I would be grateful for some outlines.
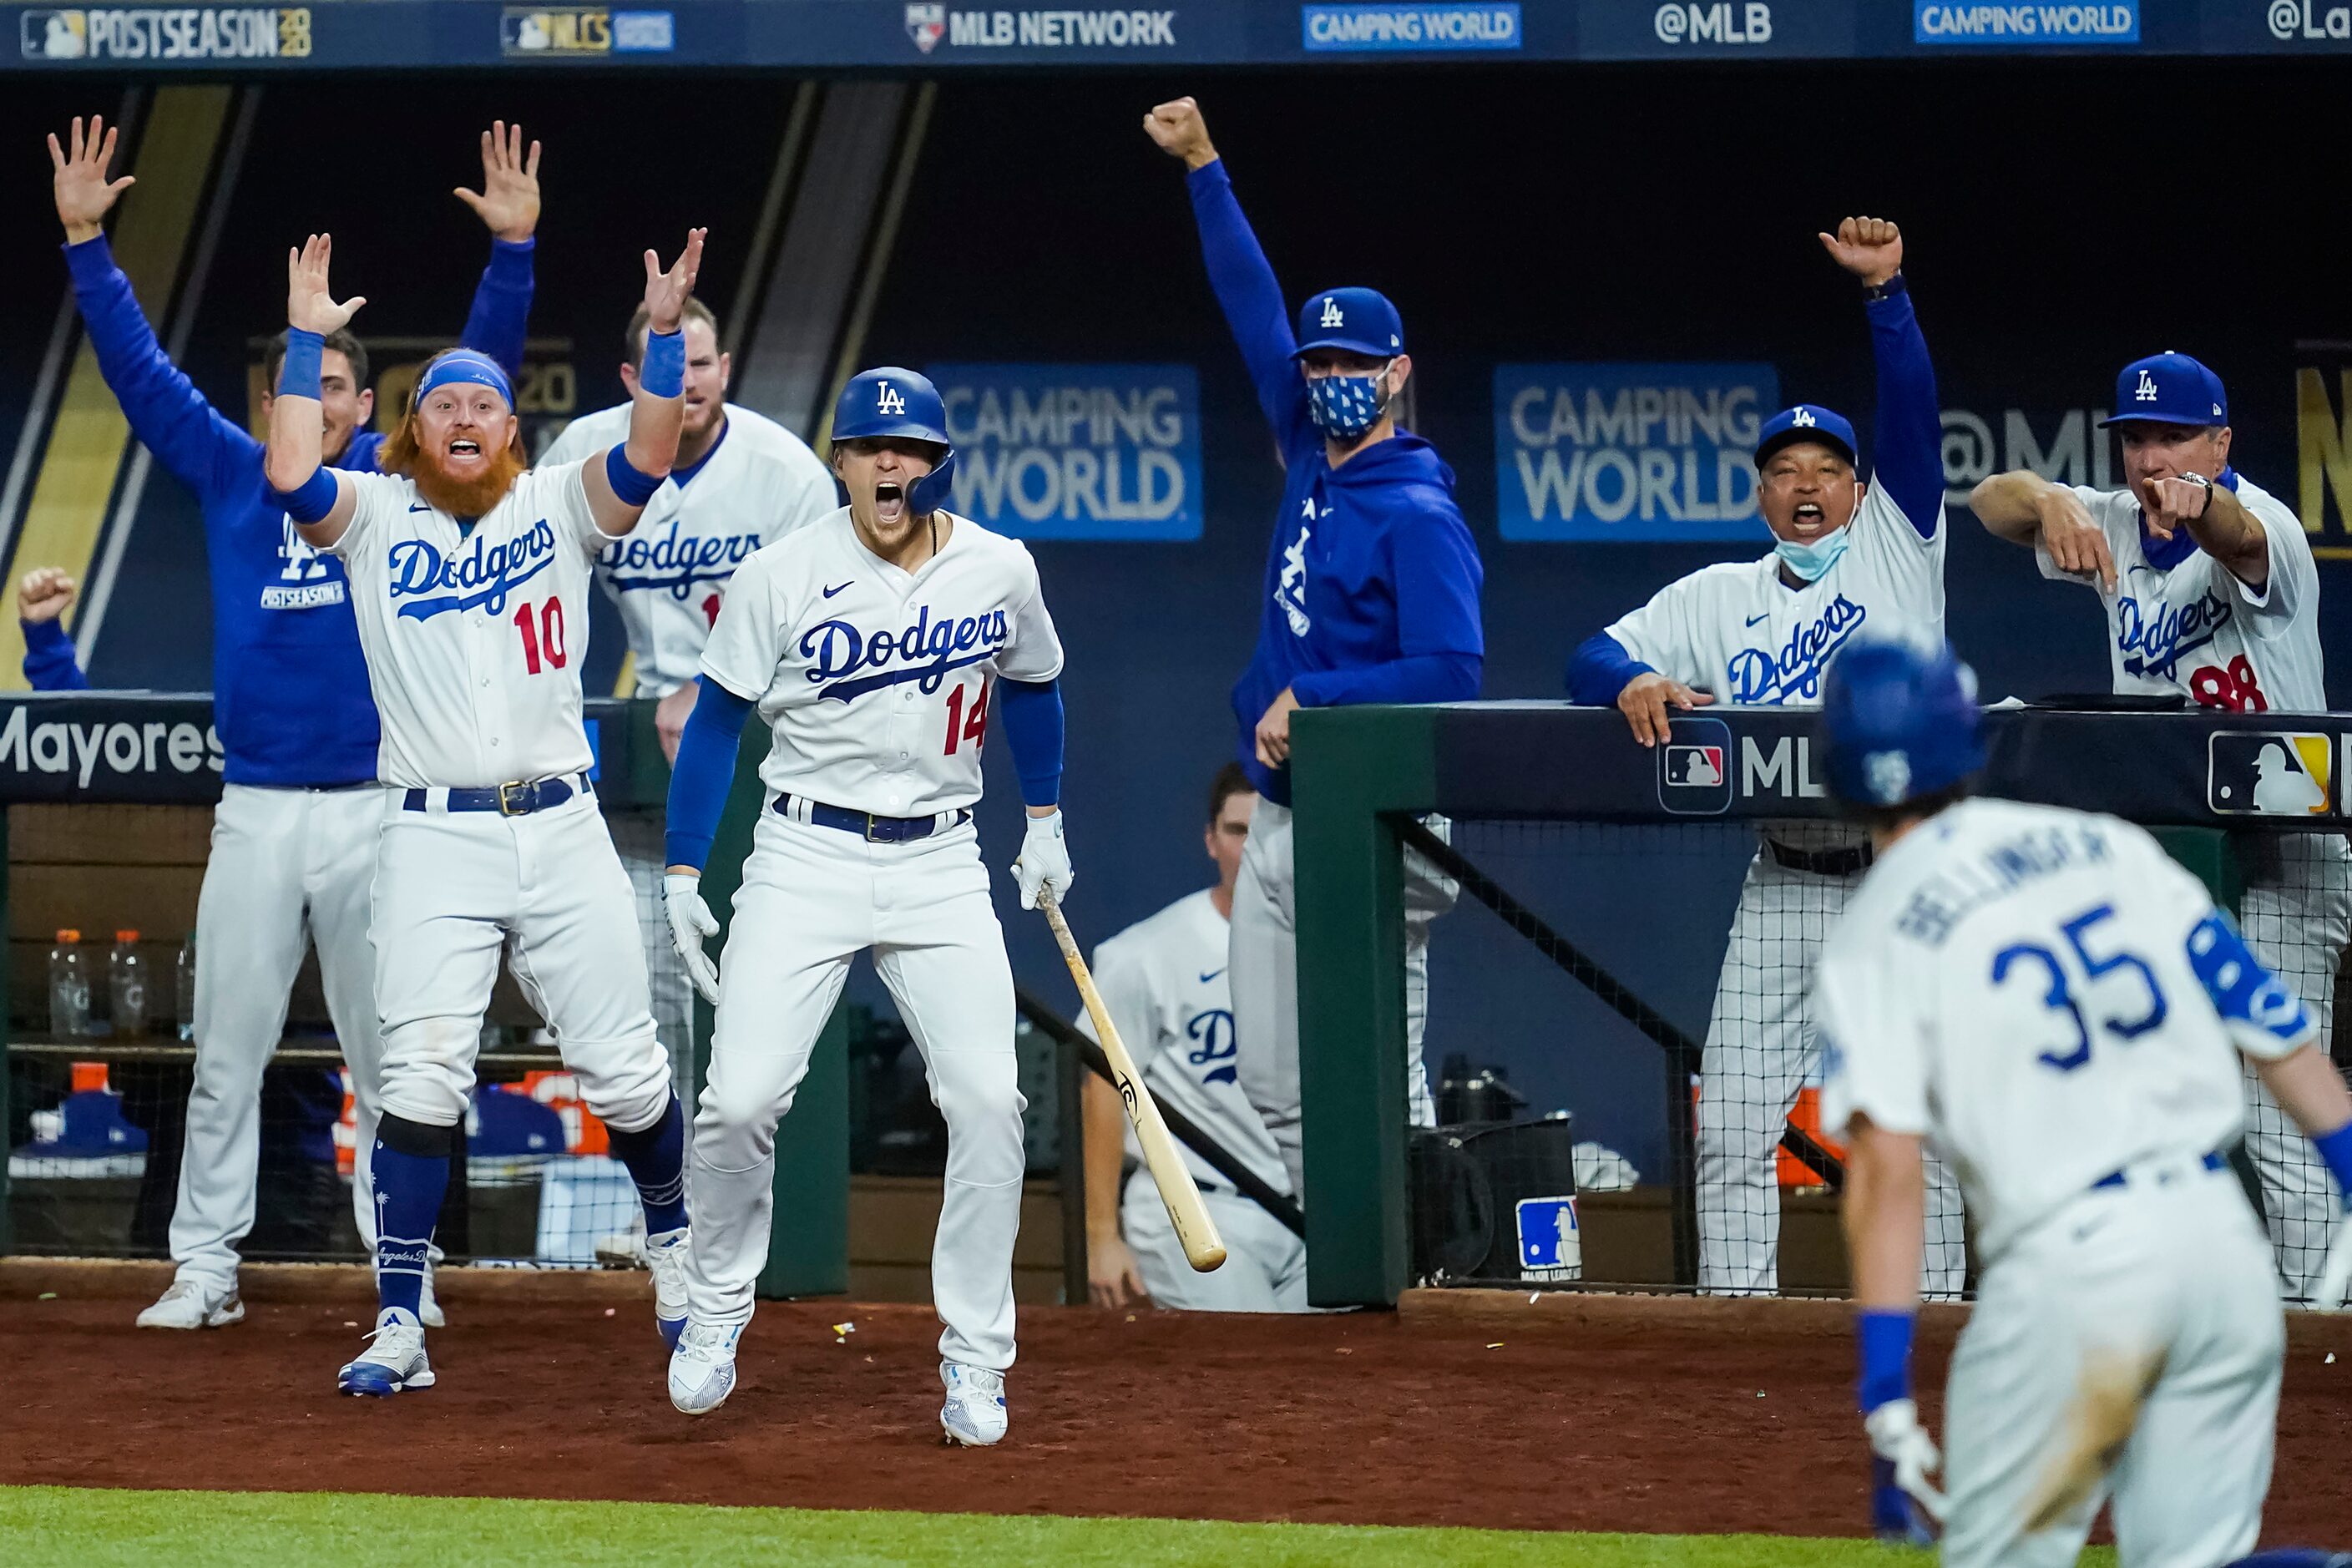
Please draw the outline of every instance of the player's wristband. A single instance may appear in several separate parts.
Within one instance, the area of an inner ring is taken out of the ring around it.
[[[2331,1132],[2313,1137],[2311,1142],[2325,1162],[2348,1207],[2352,1207],[2352,1123],[2347,1123]]]
[[[301,396],[316,400],[321,398],[322,358],[325,342],[323,335],[302,329],[289,327],[277,391],[278,395]]]
[[[292,491],[271,490],[273,495],[295,523],[307,524],[320,521],[332,510],[340,497],[340,489],[333,473],[322,466],[315,470],[308,480]]]
[[[665,399],[677,397],[682,395],[686,358],[682,327],[679,331],[667,333],[647,332],[638,379],[639,384],[649,395]]]
[[[1916,1316],[1910,1311],[1866,1310],[1857,1315],[1856,1329],[1860,1358],[1859,1405],[1864,1415],[1891,1401],[1909,1397],[1909,1365]]]
[[[635,468],[627,459],[625,446],[617,445],[609,449],[605,464],[608,481],[616,497],[626,505],[641,508],[647,504],[658,489],[666,476],[649,476]]]

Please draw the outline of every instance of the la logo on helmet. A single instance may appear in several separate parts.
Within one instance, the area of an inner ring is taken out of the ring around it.
[[[891,384],[885,382],[880,384],[877,407],[879,413],[892,415],[903,415],[906,408],[904,398]]]
[[[1344,316],[1335,298],[1327,297],[1319,321],[1321,327],[1333,328],[1344,325]]]

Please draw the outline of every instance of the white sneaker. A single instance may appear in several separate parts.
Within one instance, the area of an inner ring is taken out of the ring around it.
[[[736,1384],[735,1354],[743,1324],[688,1323],[671,1356],[667,1376],[669,1394],[676,1409],[694,1416],[717,1409],[730,1394]]]
[[[1009,1424],[1003,1373],[944,1361],[940,1371],[947,1393],[940,1419],[949,1442],[970,1447],[992,1446],[1004,1438]]]
[[[406,1390],[432,1387],[436,1380],[425,1353],[423,1328],[415,1317],[396,1307],[383,1310],[371,1336],[373,1343],[362,1355],[341,1369],[338,1378],[338,1391],[356,1395],[386,1396]]]
[[[233,1283],[223,1295],[209,1290],[200,1282],[184,1276],[175,1278],[159,1300],[138,1315],[136,1324],[140,1328],[189,1331],[226,1326],[241,1321],[246,1314],[238,1291]]]
[[[417,1315],[420,1326],[431,1329],[441,1329],[446,1326],[446,1315],[438,1304],[434,1287],[433,1271],[429,1264],[421,1284],[419,1306]]]
[[[686,1271],[690,1229],[683,1227],[646,1238],[646,1256],[655,1288],[656,1326],[665,1342],[676,1351],[688,1319]]]

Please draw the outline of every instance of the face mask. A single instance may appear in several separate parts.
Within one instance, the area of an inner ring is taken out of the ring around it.
[[[1852,523],[1811,543],[1778,539],[1773,552],[1787,568],[1808,584],[1817,582],[1830,571],[1847,550]]]
[[[1380,419],[1389,398],[1381,386],[1386,371],[1377,375],[1332,375],[1308,381],[1310,423],[1329,438],[1350,441],[1368,433]]]

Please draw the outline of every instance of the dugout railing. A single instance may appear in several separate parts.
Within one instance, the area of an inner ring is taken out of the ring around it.
[[[1642,1184],[1585,1205],[1585,1258],[1609,1260],[1575,1284],[1690,1289],[1697,1284],[1693,1145],[1695,1079],[1740,878],[1766,822],[1826,834],[1832,819],[1810,712],[1721,707],[1675,721],[1670,746],[1641,748],[1619,712],[1546,701],[1307,710],[1295,716],[1293,761],[1298,991],[1310,1298],[1318,1306],[1384,1305],[1430,1276],[1426,1245],[1434,1197],[1408,1121],[1406,1020],[1424,1016],[1430,1078],[1508,1032],[1519,1052],[1558,1051],[1616,1098],[1618,1133],[1647,1141]],[[2344,832],[2352,717],[2009,707],[1988,710],[1988,795],[2112,813],[2147,826],[2228,906],[2237,908],[2250,863],[2276,881],[2282,847],[2322,849],[2339,866]],[[1826,1138],[1793,1124],[1781,1130],[1781,1247],[1835,1254],[1836,1157]],[[1428,982],[1408,981],[1406,907],[1433,871],[1450,881],[1451,910],[1428,926]],[[2341,948],[2314,955],[2306,985],[2333,994]],[[1487,1281],[1545,1288],[1568,1282],[1533,1271]],[[1480,1019],[1467,1052],[1449,1012]]]

